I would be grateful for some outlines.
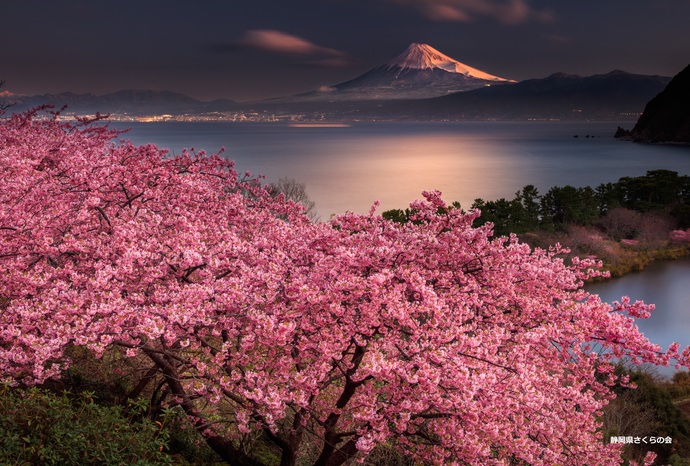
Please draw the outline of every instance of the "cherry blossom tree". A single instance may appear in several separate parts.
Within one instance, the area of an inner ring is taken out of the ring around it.
[[[337,465],[364,457],[379,446],[394,448],[427,464],[619,464],[621,447],[602,438],[598,416],[613,397],[612,385],[627,382],[614,375],[613,359],[625,356],[639,362],[688,364],[690,352],[673,345],[665,353],[636,330],[634,318],[645,317],[651,307],[625,299],[610,306],[582,290],[583,280],[597,273],[591,260],[564,264],[560,248],[531,250],[514,237],[493,238],[490,226],[471,227],[479,212],[466,213],[446,205],[437,191],[410,205],[411,221],[401,225],[376,215],[344,214],[324,223],[311,223],[297,204],[275,196],[219,156],[188,153],[173,157],[151,145],[136,147],[102,125],[36,119],[34,111],[0,121],[0,372],[9,384],[35,384],[60,375],[70,362],[65,353],[74,346],[87,347],[97,356],[120,348],[129,357],[145,360],[169,392],[168,405],[180,407],[212,448],[231,465],[259,465],[263,462],[240,446],[241,436],[254,432],[273,449],[281,464]]]
[[[669,235],[669,237],[672,242],[676,242],[683,243],[690,242],[690,228],[685,230],[672,230]]]

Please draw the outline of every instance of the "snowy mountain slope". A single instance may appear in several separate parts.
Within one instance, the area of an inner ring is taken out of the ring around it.
[[[462,63],[440,52],[434,48],[426,44],[422,44],[412,43],[403,53],[386,64],[389,69],[394,69],[398,68],[402,71],[413,69],[416,70],[429,70],[438,69],[453,73],[461,74],[470,77],[488,81],[503,82],[511,82],[511,80],[495,76]]]
[[[326,88],[282,99],[280,101],[345,101],[419,99],[437,97],[492,85],[511,83],[515,81],[495,76],[464,64],[440,52],[429,45],[412,43],[402,54],[354,79]]]

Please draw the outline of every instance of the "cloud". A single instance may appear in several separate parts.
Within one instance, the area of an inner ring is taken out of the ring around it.
[[[490,17],[506,24],[516,24],[530,21],[551,22],[554,18],[554,14],[547,10],[535,10],[528,4],[528,0],[384,0],[390,2],[409,6],[416,9],[427,18],[436,21],[454,21],[469,22],[481,17]]]
[[[309,56],[320,56],[341,58],[346,56],[346,53],[330,48],[320,46],[302,38],[276,30],[248,30],[238,43],[244,46],[261,50],[282,54],[287,54]]]
[[[318,45],[303,38],[277,30],[256,29],[246,31],[240,39],[230,42],[207,44],[203,46],[204,50],[220,54],[233,54],[248,50],[257,50],[289,57],[293,65],[310,67],[329,68],[345,67],[353,65],[353,59],[349,54],[335,49]]]

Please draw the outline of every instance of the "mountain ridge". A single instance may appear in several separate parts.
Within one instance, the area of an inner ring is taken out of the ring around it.
[[[271,100],[277,102],[393,100],[430,98],[480,88],[486,86],[510,83],[515,81],[493,75],[469,66],[444,54],[427,44],[411,43],[403,53],[382,64],[352,79],[327,87],[304,93]]]
[[[368,109],[381,119],[395,114],[401,118],[424,120],[430,119],[471,120],[542,120],[546,119],[559,120],[586,119],[613,120],[629,120],[636,119],[649,101],[667,85],[671,78],[655,75],[638,75],[617,70],[608,73],[589,76],[582,76],[555,72],[549,76],[471,90],[434,98],[408,102],[391,102]]]
[[[498,77],[472,67],[456,60],[444,54],[427,44],[412,43],[405,51],[385,64],[389,68],[399,68],[403,70],[410,69],[419,69],[423,70],[432,69],[440,69],[452,73],[462,74],[466,76],[486,80],[500,82],[515,82],[514,80]]]

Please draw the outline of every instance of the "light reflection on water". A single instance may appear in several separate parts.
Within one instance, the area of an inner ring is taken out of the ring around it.
[[[553,186],[595,186],[603,182],[617,181],[621,176],[642,176],[647,170],[661,168],[690,173],[690,148],[635,145],[615,140],[612,135],[619,122],[456,122],[452,123],[358,123],[342,128],[294,128],[278,124],[196,123],[168,123],[128,124],[133,130],[124,136],[138,143],[152,142],[178,153],[187,146],[212,152],[226,147],[225,156],[236,161],[238,171],[265,175],[269,182],[285,176],[304,182],[322,218],[347,211],[367,212],[375,200],[380,200],[382,210],[405,207],[425,190],[440,189],[448,202],[458,201],[467,209],[478,196],[490,201],[502,197],[510,198],[525,185],[533,184],[543,193]]]
[[[459,200],[468,209],[474,198],[471,193],[476,193],[475,197],[494,191],[496,186],[507,186],[511,184],[513,171],[510,158],[504,154],[488,153],[486,145],[474,138],[463,138],[456,135],[441,134],[437,135],[401,135],[375,139],[368,142],[366,149],[358,147],[362,142],[356,142],[349,150],[342,146],[343,156],[324,158],[317,166],[319,170],[326,171],[331,170],[335,176],[329,177],[323,188],[338,194],[342,207],[334,211],[343,211],[349,209],[362,211],[375,200],[379,200],[383,210],[391,208],[403,208],[411,201],[420,197],[422,191],[437,189],[442,190],[447,201]],[[348,154],[361,154],[355,160]]]

